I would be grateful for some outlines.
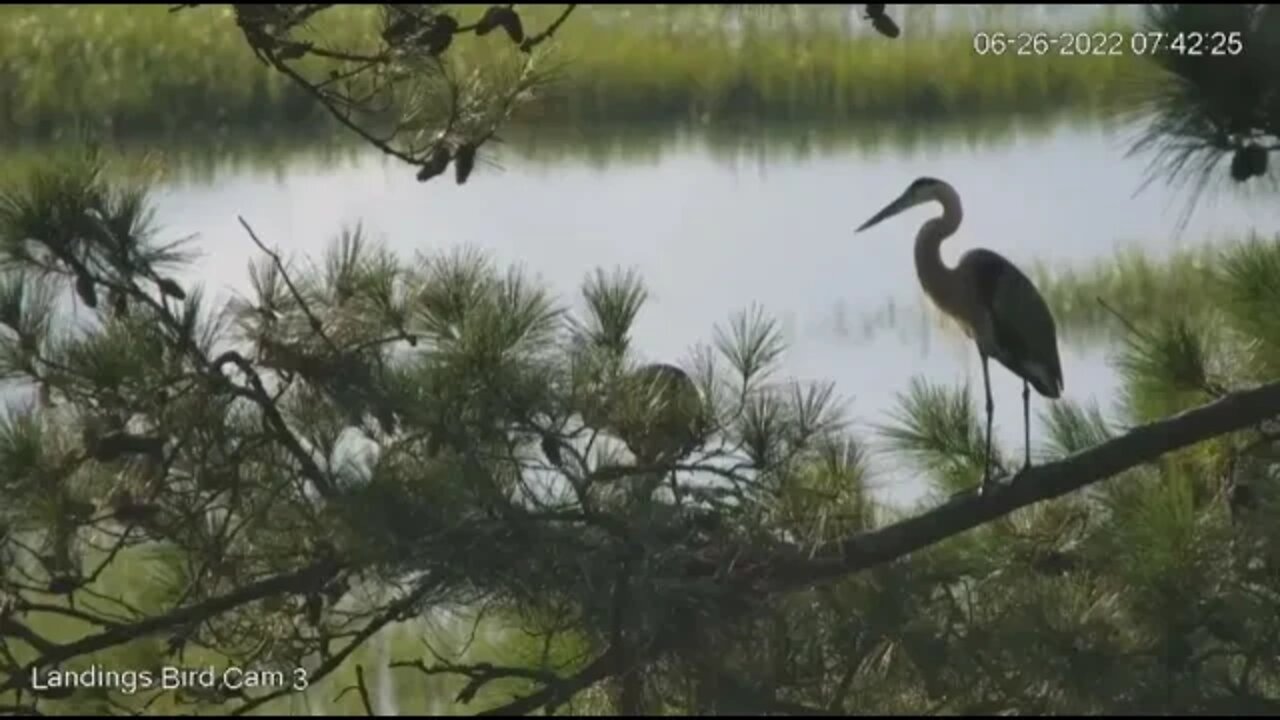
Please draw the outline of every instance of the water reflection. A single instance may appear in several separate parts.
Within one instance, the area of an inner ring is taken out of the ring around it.
[[[854,143],[819,153],[776,153],[763,160],[745,142],[736,153],[690,139],[641,163],[560,155],[556,161],[509,152],[501,170],[483,166],[464,189],[447,182],[420,184],[401,166],[372,153],[357,153],[336,167],[301,164],[284,173],[236,172],[165,186],[161,218],[176,233],[200,232],[205,255],[197,273],[216,290],[246,289],[245,263],[253,248],[235,219],[242,213],[263,237],[295,255],[317,255],[342,225],[363,221],[404,256],[471,244],[503,262],[521,265],[573,302],[581,279],[595,267],[637,267],[648,282],[653,297],[636,326],[637,344],[649,359],[680,358],[734,312],[756,302],[784,321],[793,343],[785,371],[803,379],[833,379],[863,424],[883,422],[912,374],[980,387],[980,371],[972,348],[953,332],[939,332],[920,304],[909,241],[929,211],[920,209],[855,238],[851,228],[922,173],[946,178],[958,187],[965,201],[965,225],[943,251],[949,263],[979,242],[1026,266],[1064,269],[1110,257],[1125,244],[1159,257],[1185,244],[1241,234],[1253,227],[1280,227],[1280,208],[1228,195],[1201,210],[1182,236],[1175,235],[1178,197],[1156,186],[1133,198],[1142,179],[1143,163],[1123,160],[1120,142],[1104,129],[1061,124],[1036,137],[1017,137],[997,146],[974,147],[922,144],[912,151],[865,150]],[[1115,385],[1102,347],[1064,340],[1067,398],[1108,404]],[[1000,433],[1017,448],[1020,386],[1007,372],[993,373]],[[893,491],[899,500],[920,490],[907,482]]]
[[[855,152],[866,159],[960,148],[975,151],[998,148],[1016,140],[1042,138],[1063,129],[1088,130],[1099,122],[1095,114],[1082,111],[1071,113],[1034,113],[969,117],[964,121],[930,121],[841,123],[719,122],[713,124],[670,122],[594,125],[512,126],[481,154],[481,166],[500,170],[508,164],[556,169],[563,165],[584,165],[604,172],[615,166],[654,165],[670,155],[705,154],[734,168],[765,168],[774,163],[808,162],[811,158]],[[367,147],[344,132],[279,132],[268,129],[261,132],[209,133],[112,142],[107,150],[133,164],[142,159],[163,169],[169,182],[182,185],[206,185],[245,175],[266,175],[279,182],[288,174],[346,171],[367,160]],[[15,177],[67,146],[55,142],[23,144],[4,148],[7,160],[0,174]]]

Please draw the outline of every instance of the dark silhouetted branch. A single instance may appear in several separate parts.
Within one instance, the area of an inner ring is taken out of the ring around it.
[[[237,394],[256,403],[264,414],[277,438],[300,464],[303,475],[312,482],[318,492],[327,500],[336,498],[336,491],[329,478],[301,444],[288,425],[251,363],[237,352],[228,350],[212,362],[213,367],[220,372],[222,367],[229,364],[234,365],[243,373],[250,382],[251,388],[247,390],[228,382],[236,390]]]
[[[324,330],[323,324],[311,309],[306,300],[289,274],[279,254],[266,246],[260,239],[256,233],[242,216],[237,216],[238,221],[245,230],[254,244],[270,258],[293,297],[306,317],[312,329],[335,353],[339,352],[339,348]]]
[[[498,124],[506,122],[518,100],[527,97],[533,85],[534,48],[551,39],[578,7],[570,3],[543,31],[526,37],[520,16],[512,4],[490,6],[474,24],[462,24],[450,13],[438,7],[380,4],[387,25],[380,33],[377,49],[332,47],[313,31],[309,40],[301,40],[294,31],[308,29],[308,21],[335,4],[235,4],[235,21],[251,50],[265,65],[276,70],[313,99],[340,125],[383,153],[419,169],[419,182],[440,174],[453,162],[458,184],[466,183],[479,148],[495,136]],[[457,38],[465,34],[484,35],[502,26],[515,47],[527,55],[518,84],[501,90],[490,84],[467,83],[467,97],[460,103],[461,82],[452,76],[447,54]],[[313,80],[295,64],[307,59],[324,61],[328,70],[316,72]],[[419,97],[420,81],[441,79],[439,97]],[[493,120],[460,130],[464,105],[468,120],[493,114]],[[447,116],[422,126],[423,115],[437,110],[448,110]],[[416,97],[406,106],[407,96]]]
[[[363,670],[363,666],[357,664],[355,671],[357,682],[357,687],[362,704],[367,714],[371,716],[375,715],[371,702],[370,697],[365,680]]]
[[[1030,468],[1006,485],[983,495],[966,495],[914,518],[823,546],[809,559],[797,548],[768,563],[766,587],[771,592],[787,592],[885,564],[1031,505],[1062,496],[1153,461],[1166,454],[1257,425],[1280,414],[1280,381],[1249,390],[1232,393],[1215,402],[1139,427],[1099,445],[1060,460]]]
[[[41,636],[23,624],[11,618],[0,617],[0,635],[5,635],[23,641],[39,652],[49,652],[58,647],[47,639]]]
[[[429,579],[423,581],[409,594],[388,606],[386,610],[370,621],[338,652],[333,654],[308,674],[308,683],[313,686],[343,664],[350,655],[376,633],[389,624],[399,620],[438,585]],[[291,687],[285,686],[267,694],[249,701],[228,714],[232,716],[245,715],[273,700],[296,691]]]
[[[390,668],[414,668],[425,676],[456,675],[467,677],[468,681],[456,696],[455,701],[462,704],[470,703],[483,687],[493,681],[505,679],[523,679],[535,681],[550,685],[559,682],[560,678],[553,673],[523,668],[496,667],[488,663],[480,663],[473,665],[464,665],[446,664],[428,667],[421,659],[411,661],[397,661],[390,664]]]
[[[367,143],[376,148],[385,154],[411,165],[419,165],[420,161],[410,155],[400,151],[387,142],[380,139],[367,130],[359,123],[354,121],[339,109],[325,94],[322,90],[308,81],[294,70],[283,63],[279,63],[275,66],[279,71],[312,96],[336,120]]]
[[[334,704],[338,703],[347,693],[353,690],[357,692],[366,715],[371,716],[377,715],[373,709],[365,678],[363,665],[357,664],[355,667],[356,683],[355,685],[347,687],[334,698]]]
[[[62,663],[74,658],[117,646],[154,633],[199,622],[252,602],[314,584],[327,579],[337,572],[338,566],[330,561],[315,564],[293,572],[271,577],[249,585],[237,591],[155,617],[129,624],[118,625],[99,633],[68,643],[45,648],[38,657],[27,664],[19,673],[0,684],[0,694],[24,686],[34,670]]]
[[[554,35],[574,11],[578,5],[575,4],[568,4],[560,16],[547,27],[543,32],[525,39],[521,44],[521,50],[525,52],[530,52],[538,45],[552,38]]]
[[[548,684],[541,690],[498,707],[478,713],[477,716],[500,716],[523,715],[545,707],[554,707],[566,701],[576,694],[617,673],[616,654],[611,648],[578,673],[567,678]]]

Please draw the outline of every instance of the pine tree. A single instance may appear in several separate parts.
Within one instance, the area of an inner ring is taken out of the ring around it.
[[[1233,184],[1257,183],[1274,176],[1274,154],[1280,152],[1280,11],[1268,4],[1155,4],[1146,7],[1145,25],[1139,30],[1167,47],[1146,57],[1155,74],[1136,86],[1136,94],[1126,106],[1127,114],[1146,124],[1130,151],[1134,154],[1151,154],[1149,175],[1175,184],[1194,183],[1194,196],[1187,213],[1194,208],[1195,200],[1210,182],[1230,178]]]

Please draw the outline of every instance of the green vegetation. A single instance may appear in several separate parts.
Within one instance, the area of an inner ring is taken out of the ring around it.
[[[1132,338],[1135,331],[1158,325],[1178,316],[1202,320],[1214,311],[1214,277],[1208,270],[1218,263],[1225,253],[1251,242],[1254,238],[1224,238],[1165,254],[1154,254],[1137,247],[1125,248],[1078,267],[1050,266],[1038,263],[1031,267],[1031,274],[1056,318],[1061,344],[1079,349],[1097,347],[1108,351]],[[882,304],[856,312],[853,324],[845,320],[844,332],[852,330],[866,340],[880,333],[899,332],[914,338],[915,333],[942,332],[968,343],[961,329],[924,297],[905,293],[886,299]]]
[[[1227,434],[1202,429],[1203,442],[1153,463],[1134,463],[1103,484],[1031,506],[883,564],[853,568],[832,543],[899,518],[904,509],[878,505],[867,490],[876,479],[830,385],[764,383],[785,353],[774,324],[760,312],[743,312],[689,362],[711,431],[651,497],[632,489],[653,479],[654,467],[634,465],[611,429],[588,426],[597,402],[614,403],[612,412],[648,413],[644,384],[617,382],[634,363],[628,330],[647,297],[637,275],[600,273],[584,283],[582,302],[565,303],[523,276],[471,253],[446,253],[408,264],[350,230],[313,269],[286,276],[269,260],[253,263],[253,295],[222,309],[165,278],[183,258],[149,229],[146,187],[109,181],[96,164],[52,162],[0,194],[0,374],[32,400],[11,405],[0,427],[0,588],[11,656],[0,655],[0,704],[31,701],[11,690],[27,663],[60,641],[97,636],[85,619],[123,624],[95,651],[76,653],[67,667],[98,663],[138,666],[185,645],[187,661],[312,672],[311,702],[329,702],[363,665],[370,688],[388,659],[445,668],[447,683],[397,669],[402,707],[423,711],[491,707],[536,690],[545,673],[582,673],[606,650],[638,653],[635,674],[587,684],[569,709],[728,713],[826,708],[843,713],[1223,713],[1274,711],[1280,689],[1277,524],[1268,520],[1280,505],[1277,433],[1266,425]],[[1147,422],[1273,378],[1280,367],[1280,327],[1271,311],[1280,300],[1280,238],[1239,243],[1204,259],[1204,311],[1142,318],[1118,359],[1124,382],[1118,424],[1066,400],[1049,406],[1047,457],[1062,458],[1116,436],[1120,424]],[[980,416],[969,392],[915,380],[885,437],[942,496],[973,485],[981,470]],[[132,623],[165,617],[170,608],[251,591],[262,593],[134,640]],[[103,709],[104,692],[40,699],[43,712]],[[345,640],[363,628],[388,635],[389,652]],[[325,681],[322,649],[356,652]],[[154,710],[228,699],[168,694]],[[1125,272],[1158,285],[1162,270],[1130,259]],[[446,667],[438,646],[463,653],[467,668]],[[1119,312],[1135,315],[1132,292],[1112,292]],[[478,643],[461,623],[484,608]],[[432,650],[409,640],[408,629],[427,630]],[[355,710],[359,694],[346,693],[334,709]],[[279,701],[303,710],[301,696],[285,690]],[[1069,282],[1114,291],[1115,280]],[[121,595],[128,608],[93,594]]]
[[[1126,112],[1141,120],[1144,126],[1131,145],[1130,153],[1148,156],[1148,176],[1194,188],[1196,200],[1211,182],[1223,184],[1259,183],[1265,187],[1269,176],[1275,178],[1273,156],[1280,153],[1280,12],[1266,4],[1155,4],[1146,7],[1144,29],[1163,33],[1166,37],[1186,36],[1210,27],[1220,37],[1237,37],[1242,52],[1196,56],[1167,53],[1152,57],[1152,73],[1127,103]],[[1184,210],[1183,219],[1188,220],[1195,207],[1194,201]],[[1230,156],[1230,164],[1220,162]]]
[[[1147,327],[1175,317],[1203,318],[1215,308],[1211,290],[1215,280],[1209,270],[1217,264],[1222,254],[1250,240],[1230,239],[1196,246],[1156,258],[1140,249],[1126,249],[1079,268],[1057,269],[1037,267],[1034,276],[1039,287],[1052,308],[1063,336],[1071,341],[1095,339],[1113,340],[1132,332],[1122,324],[1127,321],[1137,327]],[[1114,314],[1122,310],[1123,322]]]
[[[838,29],[810,23],[784,32],[748,25],[740,37],[713,25],[639,23],[599,9],[575,15],[551,56],[563,69],[544,101],[529,109],[525,121],[574,127],[604,122],[716,121],[729,118],[822,121],[912,116],[918,119],[1096,108],[1118,96],[1133,65],[1128,58],[1057,59],[1020,57],[984,58],[973,53],[968,32],[887,43],[865,33],[847,37]],[[308,96],[256,59],[237,29],[228,6],[208,6],[172,14],[163,6],[28,5],[0,7],[0,128],[10,134],[49,134],[79,127],[112,128],[119,134],[180,133],[219,127],[293,128],[326,121],[322,112]],[[376,36],[373,11],[353,5],[327,12],[317,33]],[[459,43],[450,57],[460,67],[476,66],[512,50],[495,40]],[[532,24],[555,8],[529,8]]]

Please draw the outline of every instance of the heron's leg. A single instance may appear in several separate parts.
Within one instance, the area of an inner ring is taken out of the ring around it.
[[[1029,387],[1027,382],[1024,378],[1022,395],[1024,407],[1024,462],[1023,471],[1030,467],[1031,464],[1030,453],[1029,414]]]
[[[983,485],[984,489],[990,482],[991,472],[992,433],[994,404],[990,386],[988,363],[988,358],[986,354],[980,352],[983,374],[986,404],[986,449],[984,463],[984,476]]]

